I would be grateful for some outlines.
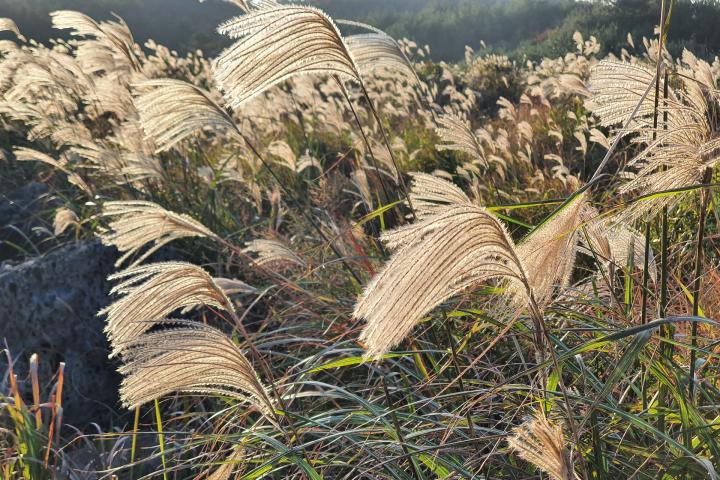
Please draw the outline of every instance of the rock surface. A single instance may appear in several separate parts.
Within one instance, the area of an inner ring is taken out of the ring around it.
[[[64,422],[80,428],[90,422],[108,425],[119,410],[118,399],[119,376],[115,371],[116,365],[107,357],[109,349],[103,330],[105,321],[95,314],[109,303],[108,293],[110,286],[105,278],[115,270],[113,265],[118,256],[116,249],[105,247],[97,239],[67,245],[45,256],[29,260],[14,266],[6,265],[0,266],[0,341],[5,340],[14,357],[15,369],[19,379],[27,378],[27,366],[30,355],[37,352],[40,359],[40,378],[42,386],[48,385],[60,362],[65,362],[65,385],[63,394]]]

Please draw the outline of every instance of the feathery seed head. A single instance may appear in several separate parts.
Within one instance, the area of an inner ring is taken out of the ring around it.
[[[581,193],[551,218],[534,230],[518,244],[517,251],[519,259],[527,274],[527,281],[532,289],[536,302],[541,307],[550,300],[555,287],[563,287],[568,283],[574,265],[578,244],[579,235],[578,228],[582,222],[582,213],[587,202],[586,193]],[[512,279],[509,289],[511,294],[524,298],[527,292],[527,286]]]
[[[367,319],[367,324],[359,338],[367,344],[367,357],[377,357],[399,343],[426,314],[441,303],[470,287],[493,278],[523,278],[525,275],[514,251],[514,245],[506,230],[496,217],[480,207],[469,203],[448,205],[442,212],[427,217],[413,224],[401,227],[383,236],[389,247],[397,249],[390,260],[368,285],[356,304],[354,317]]]
[[[25,42],[26,38],[21,34],[16,24],[12,19],[4,17],[0,17],[0,31],[8,31],[14,33],[15,35],[20,41]]]
[[[54,234],[57,236],[61,235],[65,230],[74,225],[77,225],[79,220],[76,214],[72,210],[63,207],[58,209],[55,214],[53,225],[54,227]]]
[[[235,123],[230,115],[218,104],[211,98],[211,94],[192,84],[183,81],[170,79],[150,80],[138,84],[134,87],[140,94],[135,98],[135,103],[146,138],[151,139],[157,146],[156,152],[168,150],[195,132],[210,127],[223,129],[232,133],[238,131]]]
[[[182,262],[163,262],[132,267],[109,276],[108,279],[120,281],[111,290],[111,294],[118,294],[123,296],[98,313],[107,316],[107,324],[105,329],[112,346],[112,356],[125,351],[130,343],[153,326],[157,321],[166,317],[176,310],[180,309],[185,312],[193,308],[205,305],[219,308],[233,315],[235,314],[232,304],[221,287],[217,285],[207,272],[198,266]]]
[[[523,459],[531,463],[546,473],[554,480],[573,480],[574,476],[571,472],[569,465],[569,461],[566,443],[561,427],[552,424],[540,413],[513,430],[513,435],[508,438],[508,446]]]
[[[153,245],[132,264],[138,264],[164,245],[176,239],[188,237],[200,237],[219,238],[206,227],[192,218],[184,214],[179,214],[169,211],[154,203],[143,201],[111,201],[104,204],[102,216],[112,218],[109,225],[110,231],[100,235],[103,244],[116,246],[123,254],[117,262],[117,267],[151,241]]]
[[[264,386],[250,363],[235,343],[223,332],[196,322],[166,320],[158,323],[172,328],[146,334],[128,343],[124,358],[124,365],[118,369],[125,376],[120,389],[121,400],[126,407],[134,408],[173,392],[227,396],[253,406],[272,421],[273,405]]]
[[[439,213],[450,204],[469,204],[473,202],[470,199],[461,189],[451,182],[434,175],[418,172],[414,172],[410,174],[413,182],[410,194],[410,199],[415,210],[415,213],[418,218],[422,218]]]
[[[239,41],[221,53],[214,63],[215,78],[232,108],[237,108],[250,99],[277,84],[295,75],[304,74],[335,75],[360,80],[359,71],[337,28],[329,17],[318,8],[301,6],[283,6],[254,11],[226,22],[219,27],[217,31]]]
[[[254,261],[258,266],[279,265],[293,265],[302,267],[306,267],[306,262],[301,258],[286,245],[280,241],[267,239],[257,239],[248,243],[243,251],[247,253],[251,253],[257,255]]]

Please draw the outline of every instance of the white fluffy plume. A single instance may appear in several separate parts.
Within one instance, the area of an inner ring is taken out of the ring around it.
[[[360,79],[359,71],[337,28],[329,17],[320,10],[312,7],[286,6],[255,11],[222,24],[217,31],[239,40],[224,51],[215,61],[215,79],[228,100],[230,106],[235,109],[248,100],[286,79],[299,74],[332,74],[347,78]]]

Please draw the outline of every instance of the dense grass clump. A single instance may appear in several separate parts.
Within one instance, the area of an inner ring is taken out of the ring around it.
[[[128,424],[110,432],[76,432],[62,422],[62,369],[52,380],[47,403],[31,364],[32,400],[23,399],[8,355],[8,385],[2,389],[2,478],[279,478],[548,478],[716,478],[720,460],[716,313],[720,313],[715,232],[718,223],[714,170],[720,156],[718,62],[710,64],[685,51],[675,59],[665,49],[675,18],[663,1],[659,35],[616,57],[598,58],[602,48],[594,36],[573,35],[574,49],[563,56],[520,65],[507,58],[468,50],[463,65],[430,62],[425,49],[408,40],[398,41],[369,25],[336,21],[314,7],[236,0],[241,15],[219,27],[235,43],[212,60],[198,53],[182,57],[152,42],[140,49],[123,20],[98,21],[76,11],[53,12],[53,23],[73,36],[46,46],[26,39],[9,18],[0,22],[17,40],[0,43],[0,122],[9,146],[2,163],[15,178],[41,177],[64,201],[55,213],[53,239],[67,241],[96,237],[123,252],[113,275],[112,304],[102,311],[113,357],[124,380],[118,398],[130,412]],[[173,244],[178,261],[149,262],[149,254]]]

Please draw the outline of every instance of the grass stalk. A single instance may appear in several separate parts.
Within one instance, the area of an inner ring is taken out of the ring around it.
[[[162,419],[159,404],[159,402],[156,398],[154,401],[154,408],[156,419],[157,430],[158,436],[158,441],[160,452],[161,460],[163,471],[163,480],[168,480],[166,458],[165,453],[164,432],[163,434]]]
[[[651,230],[649,221],[646,221],[644,239],[644,257],[641,302],[641,324],[643,325],[647,323],[647,309],[649,290],[648,292],[649,274],[650,242]],[[641,385],[642,407],[643,411],[647,410],[648,406],[646,375],[647,377],[647,367],[643,362],[641,366],[642,371],[641,378]]]
[[[395,168],[401,188],[410,208],[413,218],[416,218],[415,211],[411,200],[403,177],[390,143],[382,121],[366,89],[364,84],[360,82],[362,92],[377,123],[385,144]]]
[[[668,209],[665,205],[662,210],[661,219],[661,268],[660,289],[659,318],[665,318],[668,301],[668,277],[669,273],[668,260],[668,238],[669,234],[668,229]],[[671,362],[674,349],[671,341],[674,336],[674,326],[670,324],[665,324],[660,330],[662,355]],[[664,411],[667,407],[669,394],[667,386],[663,384],[659,388],[658,398],[657,402],[658,406],[658,429],[665,433],[665,416]],[[668,86],[668,74],[666,73],[664,80],[664,98],[667,98]],[[663,115],[664,129],[667,125],[667,110]]]
[[[390,202],[391,198],[389,192],[383,179],[383,175],[380,170],[379,165],[372,148],[366,135],[356,110],[342,81],[335,75],[335,80],[339,87],[351,111],[356,124],[372,161],[373,167],[377,174],[381,185],[381,188],[385,197],[386,201]]]
[[[382,385],[387,406],[399,442],[404,454],[410,461],[415,479],[420,480],[422,477],[419,471],[419,468],[414,459],[405,442],[399,422],[396,413],[394,409],[394,405],[390,396],[385,376],[383,373],[382,378]]]
[[[136,455],[137,443],[137,436],[139,428],[140,412],[140,406],[135,407],[133,427],[132,434],[131,448],[130,455],[130,466],[129,479],[132,480],[134,479],[134,471]]]
[[[703,189],[700,194],[699,219],[698,225],[697,242],[695,256],[695,264],[693,288],[693,297],[692,316],[699,316],[700,306],[701,287],[703,264],[703,246],[705,231],[705,227],[710,194],[708,190]],[[697,334],[698,322],[692,322],[691,329],[691,341],[690,360],[688,382],[688,391],[691,401],[694,397],[695,373],[696,369],[695,365],[696,361]],[[710,183],[712,175],[712,170],[708,168],[704,175],[703,183]]]
[[[458,384],[460,389],[463,394],[463,397],[467,402],[468,398],[464,386],[464,382],[462,378],[461,371],[457,357],[457,351],[455,343],[452,336],[453,324],[452,320],[443,312],[445,327],[446,327],[447,341],[450,347],[451,357],[454,369],[458,378]],[[466,419],[468,423],[469,434],[471,438],[475,436],[474,426],[472,420],[470,409],[468,409],[466,413]]]

